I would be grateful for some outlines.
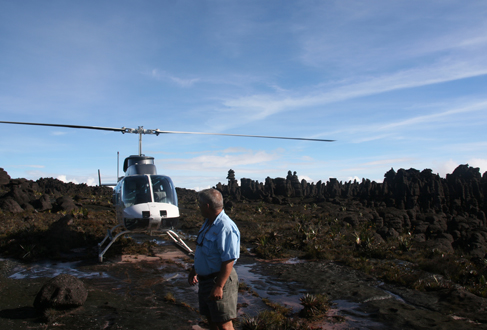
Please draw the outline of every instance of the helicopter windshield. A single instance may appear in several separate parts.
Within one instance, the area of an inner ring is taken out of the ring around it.
[[[151,180],[153,192],[153,198],[154,202],[164,203],[168,203],[173,205],[178,206],[177,198],[175,189],[171,179],[168,177],[160,175],[150,175]]]
[[[148,177],[144,175],[139,176],[130,176],[125,178],[123,182],[123,187],[122,198],[125,206],[129,206],[137,204],[152,202],[150,188],[149,184]]]
[[[178,205],[176,193],[172,180],[168,177],[159,175],[137,175],[135,176],[129,176],[124,178],[122,192],[122,198],[123,202],[126,207],[138,204],[153,202],[160,203],[168,203],[176,206]],[[152,190],[150,187],[152,184]],[[149,176],[150,178],[150,184],[149,181]]]

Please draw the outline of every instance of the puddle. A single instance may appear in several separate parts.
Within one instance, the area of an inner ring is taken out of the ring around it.
[[[237,271],[240,282],[244,282],[254,293],[246,291],[239,293],[238,301],[239,305],[238,316],[254,317],[264,310],[271,309],[261,300],[264,298],[291,309],[293,313],[297,313],[302,309],[300,298],[307,292],[294,282],[286,282],[274,281],[268,276],[258,273],[259,262],[249,264],[237,263],[235,267]],[[156,279],[149,273],[144,273],[144,279],[140,278],[135,281],[140,281],[137,285],[125,279],[116,279],[105,272],[89,271],[83,271],[83,267],[80,262],[73,262],[55,263],[46,261],[29,265],[16,265],[8,278],[17,279],[40,278],[52,278],[63,273],[86,279],[109,279],[109,282],[104,281],[97,284],[119,289],[132,290],[127,288],[132,285],[140,286],[143,281],[150,281]],[[381,324],[370,321],[370,315],[362,311],[359,304],[343,300],[335,300],[332,308],[328,313],[327,319],[313,323],[314,328],[341,330],[353,328],[366,329],[374,329],[383,328]],[[185,262],[180,259],[181,251],[172,251],[163,256],[149,257],[138,256],[134,259],[124,255],[126,259],[119,264],[150,259],[166,259],[170,257],[182,266],[180,271],[162,273],[158,275],[163,281],[154,281],[153,284],[165,282],[169,284],[170,291],[178,301],[184,302],[196,309],[198,309],[197,286],[192,287],[187,284],[187,273],[184,266]],[[150,294],[150,285],[144,289],[136,289],[130,294]],[[331,323],[333,317],[345,318],[345,322]],[[291,259],[283,262],[292,264],[302,262],[297,259]],[[403,300],[392,293],[384,291],[391,298]],[[160,271],[164,266],[154,268]]]
[[[301,259],[297,258],[291,258],[283,262],[286,264],[293,264],[304,263],[305,261]]]
[[[16,279],[41,278],[43,277],[48,278],[52,278],[61,274],[69,274],[79,278],[109,278],[110,276],[104,272],[87,272],[81,271],[76,268],[81,263],[77,262],[72,262],[54,263],[45,261],[47,262],[31,264],[28,266],[18,266],[13,269],[13,274],[9,276],[9,278]]]
[[[299,303],[299,298],[306,292],[303,290],[296,290],[296,283],[290,282],[287,283],[271,281],[269,277],[252,271],[252,268],[257,266],[257,264],[240,264],[236,263],[235,267],[239,277],[239,280],[244,282],[255,292],[262,298],[266,298],[273,302],[278,303],[287,307],[292,308],[293,312],[298,312],[302,307]],[[251,312],[246,314],[252,314]]]

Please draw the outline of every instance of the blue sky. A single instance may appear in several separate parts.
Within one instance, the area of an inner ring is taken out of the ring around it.
[[[297,171],[298,176],[312,182],[326,181],[331,177],[344,181],[366,178],[380,182],[389,168],[429,168],[443,177],[461,163],[487,170],[487,2],[483,1],[171,1],[0,1],[0,120],[82,125],[188,131],[335,139],[334,143],[328,143],[197,135],[143,135],[143,154],[155,157],[159,173],[171,176],[176,186],[198,190],[225,181],[228,170],[234,169],[237,177],[264,181],[266,177],[285,177],[288,170]],[[103,182],[115,182],[118,151],[121,158],[138,153],[138,135],[113,132],[1,124],[0,134],[0,165],[14,178],[56,177],[65,181],[97,183],[97,170],[101,171]]]

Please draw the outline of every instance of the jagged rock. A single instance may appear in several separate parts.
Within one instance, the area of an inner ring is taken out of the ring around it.
[[[303,189],[299,180],[296,172],[295,171],[292,175],[291,172],[292,171],[288,171],[287,179],[286,180],[292,189],[290,192],[289,196],[302,197],[303,195]]]
[[[53,278],[46,283],[44,285],[38,293],[34,301],[34,308],[42,313],[45,309],[65,310],[81,306],[84,304],[88,296],[88,292],[83,282],[74,276],[67,274],[62,274]]]
[[[39,199],[34,201],[33,205],[37,210],[42,211],[46,211],[52,209],[52,204],[50,199],[48,195],[44,194]]]
[[[3,199],[0,203],[0,207],[3,211],[11,213],[19,213],[24,211],[20,205],[14,200],[11,198],[6,198],[8,199]]]
[[[231,169],[228,172],[227,179],[230,180],[235,180],[235,171]]]
[[[0,186],[4,185],[8,185],[11,179],[7,172],[2,168],[0,168]]]
[[[274,179],[275,187],[275,194],[278,195],[286,197],[289,197],[291,194],[290,188],[287,184],[287,183],[286,179],[282,178],[276,178]]]
[[[32,199],[30,195],[25,188],[23,190],[21,186],[22,185],[16,185],[12,187],[11,188],[10,192],[6,195],[8,196],[15,200],[19,205],[28,203]]]

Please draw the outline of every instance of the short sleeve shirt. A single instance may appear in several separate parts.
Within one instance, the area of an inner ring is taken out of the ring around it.
[[[230,219],[223,210],[211,225],[208,224],[208,219],[206,219],[198,234],[197,245],[195,253],[195,262],[194,264],[196,273],[200,275],[208,275],[219,271],[223,262],[234,259],[235,261],[239,258],[240,250],[240,233],[235,223]]]

